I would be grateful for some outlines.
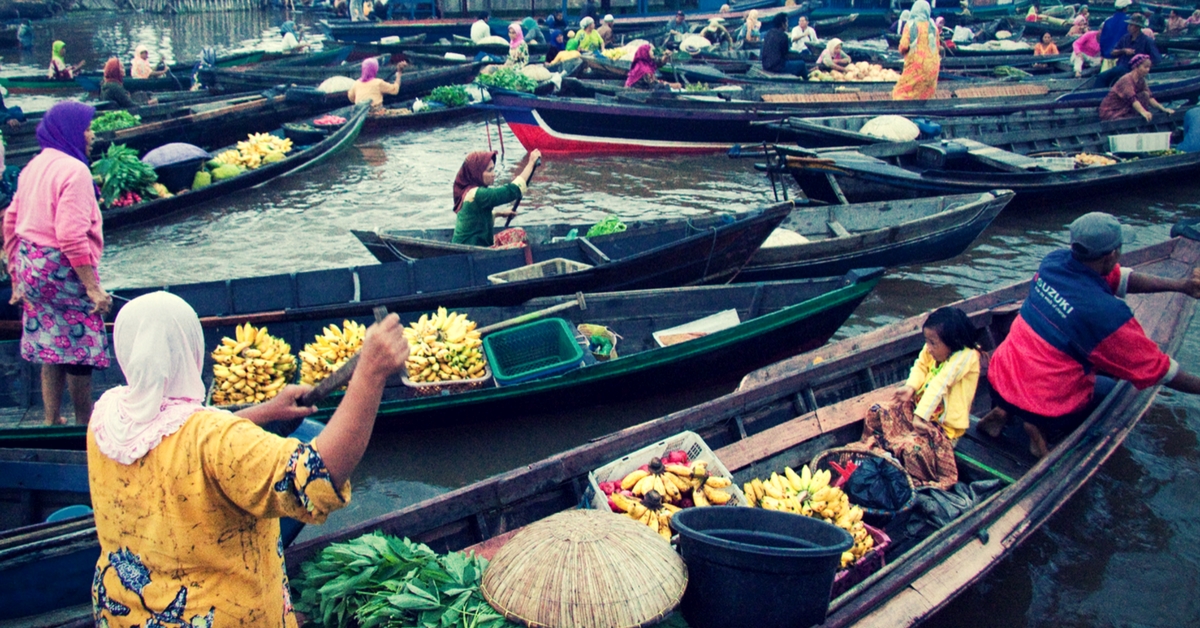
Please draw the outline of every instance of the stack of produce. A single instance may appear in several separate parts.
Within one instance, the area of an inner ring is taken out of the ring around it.
[[[323,380],[339,368],[361,349],[366,330],[364,325],[348,320],[344,320],[342,329],[333,324],[325,327],[322,335],[315,336],[315,341],[307,344],[299,354],[301,362],[301,384],[314,385]]]
[[[96,161],[91,168],[95,181],[101,188],[101,202],[110,207],[123,207],[139,203],[145,198],[155,198],[160,195],[156,187],[157,175],[153,167],[140,160],[137,151],[122,144],[109,145],[104,157]]]
[[[93,132],[98,133],[108,132],[131,127],[141,124],[141,117],[130,113],[124,110],[114,110],[105,112],[98,115],[93,119],[90,128]]]
[[[289,344],[269,334],[266,327],[256,328],[249,323],[236,327],[236,338],[223,338],[220,345],[212,352],[214,383],[211,401],[217,405],[257,403],[273,398],[287,382],[296,367],[296,357],[290,353],[291,348]]]
[[[287,153],[292,150],[292,140],[266,133],[249,134],[247,140],[236,143],[238,148],[223,151],[205,165],[211,171],[212,181],[218,181],[235,176],[248,169],[256,169],[262,165],[282,161]]]
[[[532,93],[537,86],[537,82],[519,71],[509,68],[502,67],[489,74],[481,74],[475,79],[477,83],[486,87],[494,87],[510,91]]]
[[[470,98],[465,88],[460,85],[451,85],[436,87],[425,100],[428,102],[440,103],[448,108],[460,107],[469,104]]]
[[[467,319],[465,314],[449,312],[443,306],[432,316],[425,314],[403,331],[411,349],[407,365],[407,377],[413,383],[426,383],[460,381],[481,377],[486,366],[480,334],[476,329],[476,323]]]
[[[831,82],[897,82],[901,74],[877,64],[871,64],[865,61],[850,64],[845,71],[832,70],[827,72],[820,69],[814,69],[809,75],[809,80]]]
[[[648,463],[626,475],[620,482],[603,482],[598,486],[608,497],[608,505],[614,512],[623,513],[649,527],[668,540],[672,537],[670,523],[673,514],[684,508],[727,504],[733,496],[724,489],[732,485],[730,479],[710,474],[704,461],[689,462],[685,451],[678,450],[667,453],[663,458],[655,457]]]
[[[1080,153],[1075,156],[1076,165],[1085,167],[1092,166],[1102,166],[1113,165],[1118,163],[1116,159],[1099,155],[1087,153]]]
[[[831,472],[827,470],[813,473],[806,464],[799,475],[788,466],[782,476],[775,472],[765,481],[757,478],[745,484],[743,488],[750,505],[822,519],[849,532],[854,537],[854,544],[850,550],[842,554],[841,566],[845,568],[866,554],[875,544],[862,521],[863,508],[850,505],[848,496],[838,487],[830,485]]]
[[[327,114],[313,120],[312,124],[319,127],[328,126],[339,126],[346,123],[347,119],[343,117],[330,114]]]

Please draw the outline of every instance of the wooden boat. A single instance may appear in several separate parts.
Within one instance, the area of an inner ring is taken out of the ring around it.
[[[809,24],[820,36],[827,39],[829,36],[836,35],[851,27],[856,25],[859,15],[858,13],[849,13],[851,14],[815,20]]]
[[[788,163],[792,175],[809,196],[820,199],[876,200],[886,198],[980,191],[1002,185],[1017,192],[1019,204],[1041,195],[1069,192],[1073,195],[1089,189],[1111,187],[1153,177],[1157,181],[1169,180],[1200,170],[1200,153],[1158,155],[1147,153],[1109,165],[1074,168],[1076,153],[1108,154],[1110,134],[1182,130],[1182,119],[1174,118],[1147,123],[1139,117],[1134,122],[1127,120],[1048,130],[1040,135],[1017,132],[1009,150],[963,137],[944,143],[886,143],[847,149],[781,149],[801,159]],[[1053,158],[1045,162],[1037,157]]]
[[[736,101],[732,95],[715,92],[696,96],[626,90],[615,97],[571,98],[542,96],[491,89],[492,107],[501,111],[510,128],[526,150],[539,149],[546,154],[589,153],[699,153],[726,150],[734,145],[793,140],[792,136],[781,137],[764,125],[792,116],[871,115],[893,114],[919,116],[993,115],[1023,110],[1044,110],[1098,106],[1108,90],[1079,90],[1082,80],[995,85],[966,85],[952,89],[940,88],[940,98],[923,101],[890,101],[890,91],[869,88],[830,93],[785,93],[742,90]],[[1151,82],[1155,96],[1165,102],[1200,95],[1200,75],[1184,79]]]
[[[18,622],[22,625],[51,626],[68,625],[76,612],[90,619],[91,581],[99,555],[99,549],[93,516],[88,514],[56,522],[36,523],[9,529],[0,528],[0,576],[7,585],[0,592],[0,622]],[[35,501],[45,495],[52,495],[68,503],[90,505],[86,451],[43,450],[0,450],[0,495],[11,495],[24,502]],[[325,425],[306,419],[302,422],[278,422],[263,426],[267,430],[308,442],[319,433]],[[279,520],[283,547],[289,547],[306,525],[289,517]],[[18,503],[16,510],[18,515],[29,509]]]
[[[410,20],[368,21],[353,21],[343,18],[321,20],[316,23],[326,36],[336,41],[355,44],[377,42],[388,37],[398,37],[405,38],[419,35],[424,36],[427,40],[450,39],[455,35],[469,36],[471,26],[476,20],[472,18],[437,18]],[[509,21],[494,19],[488,21],[493,35],[506,36]]]
[[[13,94],[32,93],[74,92],[83,89],[98,90],[102,75],[100,71],[83,73],[78,79],[60,80],[49,78],[43,73],[0,77],[0,84]],[[146,91],[164,91],[190,88],[193,63],[178,63],[170,66],[170,73],[163,77],[147,79],[126,78],[124,84],[129,92]],[[227,55],[218,58],[217,66],[223,68],[260,62],[266,53],[258,50]]]
[[[415,100],[409,100],[394,104],[386,104],[382,110],[370,112],[363,130],[379,132],[397,129],[408,129],[446,123],[467,117],[481,115],[480,111],[468,105],[456,107],[436,107],[413,113],[411,109]]]
[[[323,108],[330,109],[337,105],[310,102],[278,96],[269,97],[258,93],[243,93],[224,96],[207,97],[197,101],[181,101],[137,108],[135,114],[142,116],[142,125],[97,134],[92,151],[92,158],[99,158],[110,145],[116,143],[124,144],[143,152],[170,142],[184,142],[202,145],[223,145],[245,138],[246,133],[297,119]],[[6,129],[6,163],[19,166],[27,162],[41,150],[36,138],[36,122],[29,122],[15,129]]]
[[[278,86],[298,86],[314,88],[326,79],[337,76],[344,76],[357,79],[361,73],[359,65],[343,65],[333,67],[311,68],[284,68],[259,70],[219,69],[201,71],[201,80],[222,90],[232,92],[263,90]],[[409,55],[411,66],[403,72],[400,94],[385,96],[386,100],[400,100],[414,97],[442,85],[468,83],[477,74],[482,65],[473,61],[459,62],[423,55],[418,59],[416,55]],[[395,75],[395,66],[386,62],[381,64],[379,78],[390,80]]]
[[[870,267],[893,267],[944,260],[962,253],[1014,197],[1010,191],[998,190],[989,193],[849,205],[796,207],[780,227],[798,233],[808,240],[804,243],[761,247],[736,277],[737,282],[770,281],[835,275]],[[486,248],[451,243],[451,229],[426,229],[408,231],[352,232],[380,262],[463,254],[490,254]],[[572,230],[586,234],[590,225],[562,223],[525,226],[527,238],[533,242],[545,242],[564,237]],[[629,222],[627,230],[659,227],[672,219]]]
[[[575,508],[587,497],[587,473],[631,452],[687,430],[699,434],[733,474],[737,485],[789,465],[799,467],[821,451],[859,439],[863,413],[875,399],[891,397],[893,384],[903,380],[923,343],[920,315],[807,353],[748,375],[736,391],[712,401],[610,434],[539,462],[509,471],[356,525],[293,545],[285,557],[292,575],[325,547],[375,531],[410,538],[441,552],[470,549],[489,557],[523,526],[559,511]],[[1157,388],[1140,391],[1121,383],[1084,424],[1039,462],[1030,456],[1017,428],[995,441],[970,429],[955,449],[962,481],[998,479],[1003,487],[943,527],[921,536],[910,536],[902,520],[886,528],[893,541],[887,552],[885,567],[832,601],[824,626],[908,626],[926,619],[980,578],[1059,510],[1119,446],[1154,400]],[[1196,302],[1180,294],[1133,295],[1128,299],[1148,335],[1171,354],[1179,350]],[[1027,281],[953,304],[968,312],[990,345],[1003,337],[1029,287]],[[1123,254],[1123,261],[1137,270],[1181,278],[1200,260],[1200,245],[1177,239]],[[986,395],[978,394],[974,415],[986,409]]]
[[[368,106],[342,108],[331,113],[347,118],[347,122],[340,128],[316,143],[306,146],[299,146],[278,162],[267,164],[221,181],[216,181],[207,187],[168,197],[150,200],[124,207],[111,207],[102,211],[105,228],[110,230],[151,221],[195,207],[235,192],[259,185],[276,178],[294,173],[325,161],[333,155],[353,144],[368,116]],[[224,146],[204,143],[213,155],[236,147],[236,144]]]

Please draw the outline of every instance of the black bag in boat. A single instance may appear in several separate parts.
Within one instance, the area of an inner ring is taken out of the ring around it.
[[[877,457],[868,457],[863,460],[847,481],[843,488],[852,503],[867,508],[895,512],[908,505],[912,497],[910,481],[905,471]]]

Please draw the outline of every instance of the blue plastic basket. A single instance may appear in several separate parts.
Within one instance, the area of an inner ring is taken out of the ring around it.
[[[534,379],[562,373],[579,367],[583,359],[583,349],[576,341],[568,323],[560,318],[551,318],[525,324],[520,326],[490,334],[483,338],[483,345],[495,381],[501,386],[515,384]]]

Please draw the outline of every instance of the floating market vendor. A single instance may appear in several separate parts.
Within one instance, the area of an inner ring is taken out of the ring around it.
[[[105,100],[111,101],[124,109],[132,108],[137,106],[123,84],[124,70],[118,58],[112,57],[105,63],[100,92],[100,96]]]
[[[1129,20],[1127,27],[1127,32],[1110,52],[1109,57],[1116,60],[1115,66],[1097,75],[1095,82],[1095,88],[1105,88],[1110,87],[1131,70],[1130,60],[1137,55],[1147,55],[1154,64],[1161,62],[1161,55],[1152,37],[1146,35],[1141,31],[1147,22],[1141,14],[1134,14]]]
[[[581,29],[576,34],[574,38],[576,42],[575,49],[581,53],[585,53],[591,51],[603,51],[605,47],[604,41],[595,28],[595,20],[591,17],[584,17],[580,23]]]
[[[684,36],[691,31],[686,21],[685,13],[682,11],[677,11],[675,15],[668,20],[666,26],[667,33],[663,40],[664,45],[672,45],[672,47],[678,47]]]
[[[35,132],[41,149],[20,174],[16,193],[3,216],[4,251],[12,282],[11,304],[21,306],[23,323],[20,347],[22,359],[41,364],[41,381],[45,423],[49,425],[64,424],[60,411],[64,387],[68,390],[74,407],[76,424],[86,424],[92,413],[91,381],[92,370],[109,366],[103,317],[112,307],[112,298],[102,287],[97,269],[104,250],[101,214],[88,161],[94,134],[90,129],[95,110],[92,106],[74,101],[58,102],[45,113]]]
[[[399,93],[401,83],[402,71],[407,65],[407,61],[400,61],[397,65],[394,81],[390,83],[377,77],[379,66],[378,60],[374,57],[363,60],[361,78],[356,81],[347,94],[350,102],[356,104],[369,101],[372,111],[382,108],[384,95],[395,95]]]
[[[93,583],[93,614],[97,625],[226,626],[296,626],[283,559],[279,517],[291,517],[307,523],[320,523],[350,501],[350,477],[369,442],[386,379],[404,367],[409,351],[396,313],[367,329],[357,366],[343,398],[322,432],[309,444],[271,434],[258,426],[272,421],[298,419],[317,409],[296,405],[308,386],[286,386],[271,400],[234,414],[204,405],[205,387],[201,378],[206,350],[199,318],[179,296],[156,291],[128,302],[116,318],[113,336],[114,352],[128,384],[108,391],[99,400],[87,436],[88,474],[100,553]]]
[[[22,123],[26,121],[26,117],[23,112],[22,108],[18,106],[8,107],[5,105],[2,92],[0,94],[0,124],[5,124],[12,128],[16,128]]]
[[[510,183],[502,186],[492,187],[495,182],[495,169],[496,151],[477,151],[469,154],[456,175],[453,185],[454,211],[457,216],[452,242],[462,244],[490,247],[520,246],[524,241],[524,229],[507,229],[493,235],[495,218],[514,218],[517,213],[502,207],[522,198],[535,165],[540,157],[540,151],[535,149],[528,154],[524,168]]]
[[[1047,56],[1058,55],[1059,51],[1050,33],[1045,31],[1040,42],[1036,43],[1033,50],[1035,56]]]
[[[930,4],[925,0],[916,0],[910,11],[910,21],[905,24],[899,48],[900,53],[905,56],[903,72],[893,91],[893,100],[921,100],[933,98],[936,92],[940,61],[938,48],[939,40],[936,27],[930,18]]]
[[[69,80],[74,79],[80,69],[85,65],[85,61],[81,61],[74,65],[69,65],[65,59],[65,42],[61,41],[55,41],[52,45],[52,58],[48,70],[48,78],[59,80]]]
[[[644,44],[636,50],[625,84],[625,88],[642,88],[651,89],[665,86],[666,84],[656,78],[658,66],[652,56],[652,45]]]
[[[842,72],[846,70],[852,62],[851,58],[842,49],[843,42],[837,38],[831,38],[828,41],[824,50],[818,58],[816,63],[819,68],[823,70],[837,71]]]
[[[1165,35],[1182,35],[1187,28],[1188,24],[1187,20],[1179,15],[1175,9],[1172,9],[1166,22]]]
[[[890,404],[874,404],[865,417],[862,440],[856,446],[894,455],[917,484],[947,490],[957,482],[954,446],[969,427],[970,411],[980,377],[980,355],[976,343],[977,332],[965,313],[957,308],[945,307],[931,312],[921,327],[926,341],[905,382],[895,393]]]
[[[733,43],[733,38],[723,24],[724,19],[718,17],[710,19],[708,25],[699,33],[713,45],[722,48],[730,47]]]
[[[566,49],[566,39],[564,34],[561,30],[555,29],[551,29],[548,34],[547,47],[547,51],[545,57],[545,64],[553,64],[559,53]]]
[[[508,26],[509,44],[509,53],[503,67],[520,70],[528,64],[529,48],[523,37],[522,27],[520,23],[514,22]]]
[[[486,12],[482,12],[477,16],[477,20],[471,25],[470,34],[472,41],[477,44],[483,43],[483,41],[491,36],[491,30],[488,22],[490,13]]]
[[[1141,115],[1147,122],[1152,119],[1151,107],[1169,115],[1173,114],[1175,110],[1165,107],[1153,98],[1146,81],[1151,65],[1150,57],[1143,55],[1136,55],[1132,61],[1133,69],[1119,79],[1102,101],[1099,108],[1099,116],[1102,121],[1131,118],[1135,115]]]
[[[612,44],[614,37],[613,25],[615,21],[613,14],[606,14],[603,19],[601,25],[597,28],[597,32],[601,37],[604,42],[606,48]]]
[[[808,45],[817,43],[819,39],[815,29],[809,25],[807,17],[801,16],[798,21],[797,26],[793,28],[790,34],[791,50],[802,53],[808,50]]]
[[[763,70],[770,72],[792,74],[803,77],[807,79],[806,63],[801,59],[789,60],[787,56],[789,52],[789,38],[785,31],[787,24],[787,17],[782,14],[777,14],[772,18],[771,27],[765,35],[762,46],[761,59]]]
[[[298,32],[294,21],[289,20],[282,23],[280,27],[282,38],[282,50],[287,53],[296,52],[301,52],[307,48],[308,44],[302,41],[302,37]]]
[[[1089,31],[1089,14],[1087,6],[1081,6],[1072,23],[1071,27],[1067,33],[1067,37],[1078,37]]]
[[[980,431],[997,438],[1009,418],[1022,420],[1034,455],[1045,457],[1051,444],[1073,432],[1101,402],[1119,379],[1129,381],[1139,390],[1158,385],[1193,394],[1200,393],[1200,377],[1185,372],[1148,337],[1123,299],[1129,293],[1179,292],[1200,299],[1200,268],[1181,279],[1169,279],[1132,271],[1118,265],[1124,238],[1122,227],[1115,217],[1099,211],[1083,215],[1070,224],[1070,248],[1053,251],[1044,258],[1011,330],[989,360],[988,380],[992,387],[994,408],[977,424]]]
[[[547,43],[546,37],[536,20],[532,17],[527,17],[522,20],[521,25],[524,31],[523,37],[526,43],[531,45],[538,44]]]
[[[1099,31],[1098,39],[1103,60],[1101,67],[1101,71],[1112,69],[1116,64],[1116,60],[1111,53],[1118,43],[1127,32],[1127,24],[1129,17],[1127,10],[1133,0],[1115,0],[1114,4],[1115,12],[1103,22]]]
[[[750,49],[759,48],[762,42],[761,23],[758,17],[758,12],[755,8],[748,12],[742,25],[737,31],[736,41],[741,42],[742,49]]]
[[[1076,79],[1081,77],[1085,62],[1090,67],[1101,64],[1101,54],[1098,39],[1099,31],[1088,31],[1074,41],[1072,47],[1071,61]]]
[[[166,69],[156,70],[152,67],[149,61],[149,52],[146,46],[142,45],[138,45],[135,50],[135,53],[131,61],[130,76],[137,79],[146,79],[163,76],[167,71]]]

